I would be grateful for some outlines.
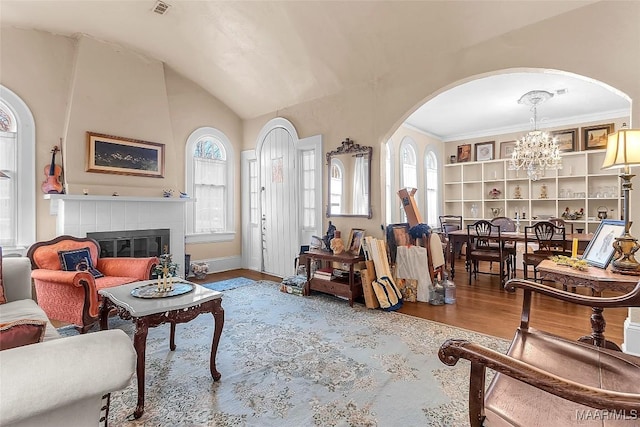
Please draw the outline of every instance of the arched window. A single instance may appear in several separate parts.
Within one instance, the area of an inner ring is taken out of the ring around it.
[[[400,167],[401,177],[400,175],[401,184],[400,188],[418,188],[417,183],[418,183],[417,174],[417,159],[415,147],[415,144],[411,138],[405,137],[402,142],[400,150]],[[403,222],[407,221],[406,213],[401,203],[400,204],[400,216]],[[416,203],[418,203],[417,197],[414,196],[416,200]]]
[[[432,227],[438,227],[439,206],[438,205],[438,164],[435,152],[431,150],[427,150],[425,157],[425,177],[426,199],[427,223]]]
[[[195,202],[187,204],[187,242],[197,242],[232,240],[234,231],[233,216],[234,201],[233,178],[233,152],[231,144],[225,134],[214,128],[204,127],[196,130],[188,137],[186,151],[186,180],[188,193],[194,197]]]
[[[7,88],[0,86],[0,173],[0,238],[0,244],[3,248],[3,254],[18,253],[24,255],[28,247],[35,242],[35,235],[36,223],[35,219],[36,211],[35,195],[36,191],[35,178],[35,126],[32,114],[26,104],[15,94]]]
[[[330,196],[331,212],[333,214],[340,214],[344,213],[344,164],[338,159],[331,159],[331,192]]]

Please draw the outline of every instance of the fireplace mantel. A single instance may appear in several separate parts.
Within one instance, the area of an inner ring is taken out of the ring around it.
[[[195,199],[183,198],[85,195],[47,194],[43,198],[51,201],[50,214],[56,217],[56,235],[71,235],[79,237],[86,237],[87,232],[129,231],[151,229],[170,229],[170,251],[175,262],[181,265],[179,271],[184,271],[183,259],[185,250],[186,204]]]

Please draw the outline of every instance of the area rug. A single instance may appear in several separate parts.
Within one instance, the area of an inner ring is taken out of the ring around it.
[[[437,357],[438,348],[448,338],[464,338],[503,352],[507,350],[508,341],[398,313],[367,309],[357,303],[352,309],[345,301],[323,294],[301,297],[279,292],[277,283],[261,281],[225,292],[222,302],[225,313],[225,322],[217,357],[217,368],[223,377],[215,383],[210,376],[208,364],[213,326],[212,315],[204,314],[188,323],[177,325],[176,351],[169,351],[169,324],[149,329],[146,354],[146,387],[145,412],[139,420],[130,419],[138,398],[135,377],[126,389],[112,393],[109,425],[117,426],[468,426],[467,412],[469,364],[462,359],[455,368],[444,365]],[[132,336],[132,322],[111,317],[110,328],[119,327]]]
[[[244,277],[235,278],[214,282],[202,284],[206,288],[217,291],[225,291],[233,289],[243,286],[250,285],[256,283],[255,281]]]

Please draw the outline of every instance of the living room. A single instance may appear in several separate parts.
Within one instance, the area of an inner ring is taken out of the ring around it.
[[[301,245],[308,244],[310,235],[323,235],[328,221],[323,212],[327,190],[324,154],[336,148],[346,137],[373,148],[371,167],[371,218],[339,217],[330,219],[344,234],[353,228],[364,228],[367,234],[381,238],[386,206],[383,193],[382,146],[418,106],[445,90],[473,78],[507,70],[542,69],[562,70],[598,80],[627,95],[632,101],[640,98],[638,42],[640,35],[637,25],[640,7],[637,2],[547,2],[540,4],[474,6],[437,4],[432,16],[439,16],[444,21],[424,23],[419,17],[429,16],[427,5],[406,6],[395,11],[390,3],[361,5],[360,13],[352,5],[334,4],[326,11],[314,2],[305,13],[301,4],[288,6],[294,17],[318,14],[335,34],[329,48],[339,53],[320,67],[312,60],[303,73],[288,70],[306,57],[295,50],[296,59],[268,62],[269,66],[288,65],[281,78],[259,78],[259,66],[243,74],[231,65],[254,50],[265,49],[281,39],[253,33],[244,40],[223,17],[236,14],[235,6],[218,4],[211,22],[224,29],[236,53],[223,51],[228,55],[219,67],[231,67],[235,73],[228,80],[241,87],[234,98],[224,86],[224,81],[196,82],[188,76],[190,64],[199,62],[198,57],[164,56],[161,42],[154,51],[139,47],[132,35],[127,43],[106,37],[104,33],[81,26],[65,29],[63,20],[48,28],[41,24],[57,2],[31,9],[28,3],[3,1],[0,49],[2,101],[13,106],[23,103],[32,118],[32,146],[20,152],[19,161],[26,162],[30,175],[20,181],[18,215],[22,220],[14,251],[23,255],[31,244],[57,237],[60,217],[52,214],[52,198],[45,199],[40,189],[44,167],[51,163],[52,146],[60,146],[56,162],[62,166],[65,196],[96,198],[150,199],[163,198],[163,190],[173,190],[171,201],[153,201],[162,206],[189,206],[192,202],[178,199],[179,192],[187,192],[187,142],[194,131],[207,126],[223,132],[233,149],[229,228],[205,241],[187,233],[172,236],[172,241],[187,241],[173,253],[182,264],[180,253],[189,253],[192,261],[208,262],[211,273],[245,267],[260,272],[262,252],[252,243],[260,233],[260,220],[248,221],[245,158],[257,159],[264,135],[283,120],[296,131],[297,142],[320,136],[321,148],[317,153],[319,180],[314,228],[294,232],[282,264],[291,268]],[[87,132],[164,144],[165,165],[162,178],[87,171]],[[402,40],[386,33],[384,41],[375,38],[369,26],[389,24],[388,12],[398,16],[398,26],[415,27]],[[364,43],[346,29],[352,25],[381,43],[391,56],[369,57]],[[166,31],[173,43],[180,37],[161,22],[146,20],[138,32]],[[454,148],[449,144],[440,144],[439,165],[443,171]],[[323,36],[312,37],[301,30],[293,39],[313,39],[311,46],[322,52]],[[640,223],[637,191],[631,191],[631,220]],[[421,35],[422,55],[409,55],[397,53],[414,48],[415,35]],[[640,122],[640,113],[632,107],[628,123],[632,127]],[[629,309],[629,320],[636,325],[640,323],[639,309]],[[470,21],[445,19],[449,6],[451,15],[460,13]],[[169,9],[166,18],[177,20],[178,4]],[[274,89],[290,95],[286,103],[274,93]],[[104,15],[120,17],[122,13],[104,8]],[[344,51],[339,40],[355,38]],[[81,13],[101,14],[99,6]],[[374,23],[366,23],[366,14],[375,17]],[[136,24],[122,23],[131,32]],[[148,219],[163,208],[149,211]],[[145,13],[151,9],[151,3],[143,5]],[[476,23],[484,20],[492,30]],[[215,55],[202,49],[201,56]],[[338,19],[343,5],[345,17]],[[270,40],[266,47],[257,41]],[[80,7],[70,2],[65,7]]]

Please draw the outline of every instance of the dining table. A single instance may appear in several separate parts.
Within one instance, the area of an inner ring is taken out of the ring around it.
[[[447,234],[448,240],[448,244],[447,251],[450,264],[450,274],[451,278],[455,278],[455,260],[454,247],[461,247],[462,243],[466,243],[468,239],[468,233],[467,229],[458,230],[451,231]],[[565,241],[569,243],[567,247],[571,248],[571,244],[575,238],[578,242],[578,251],[581,252],[585,249],[593,237],[593,233],[573,233],[565,235]],[[507,242],[524,243],[525,239],[525,234],[523,231],[507,232],[504,231],[500,233],[500,241]],[[470,230],[471,236],[475,236],[476,234],[475,230]]]

